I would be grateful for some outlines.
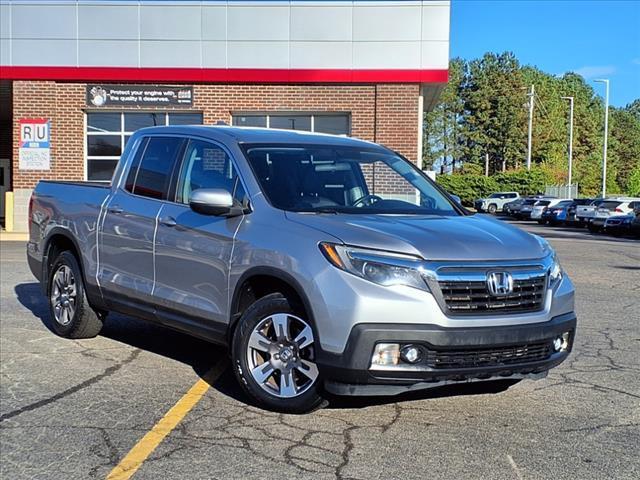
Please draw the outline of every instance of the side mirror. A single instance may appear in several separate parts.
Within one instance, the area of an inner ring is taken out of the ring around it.
[[[459,196],[452,194],[450,194],[450,196],[457,204],[461,205],[461,200]]]
[[[219,216],[232,216],[242,214],[242,209],[239,207],[235,207],[231,193],[224,189],[197,189],[191,193],[189,200],[189,207],[195,212],[206,215]],[[235,211],[237,208],[238,212]]]

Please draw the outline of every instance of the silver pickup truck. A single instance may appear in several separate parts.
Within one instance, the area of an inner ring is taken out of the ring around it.
[[[383,146],[345,137],[264,129],[190,126],[148,128],[135,133],[128,142],[110,185],[44,181],[38,183],[30,203],[30,238],[27,249],[29,264],[49,301],[53,329],[64,337],[83,338],[97,336],[109,312],[118,312],[157,323],[228,346],[234,371],[242,387],[257,404],[279,411],[304,412],[322,405],[325,392],[342,395],[388,395],[454,383],[485,382],[482,387],[540,377],[567,358],[575,337],[574,288],[547,241],[492,218],[464,210],[410,162]]]

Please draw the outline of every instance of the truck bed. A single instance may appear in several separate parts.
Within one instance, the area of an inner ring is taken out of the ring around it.
[[[28,252],[31,257],[30,264],[39,265],[46,254],[43,240],[53,233],[67,233],[67,237],[73,239],[82,257],[82,261],[89,275],[93,274],[96,265],[97,225],[102,206],[111,192],[111,185],[107,183],[102,183],[75,181],[57,181],[43,180],[38,183],[32,195]],[[38,271],[33,272],[39,278]]]

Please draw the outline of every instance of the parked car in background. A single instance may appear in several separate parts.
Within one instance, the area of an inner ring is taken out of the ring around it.
[[[541,199],[536,202],[533,207],[530,215],[530,219],[537,220],[540,224],[541,222],[542,215],[545,209],[553,207],[558,204],[562,201],[569,200],[567,199],[548,199],[544,198],[546,199]]]
[[[543,224],[558,225],[563,224],[567,221],[568,213],[569,208],[574,204],[574,200],[563,200],[553,206],[548,206],[543,212],[539,222]]]
[[[479,212],[486,212],[492,214],[503,211],[503,208],[505,204],[514,200],[520,197],[519,193],[515,192],[500,192],[491,194],[488,198],[479,199],[474,202],[475,209]]]
[[[525,199],[525,200],[517,211],[516,211],[514,216],[519,219],[528,219],[531,217],[531,213],[535,204],[542,198],[547,198],[545,197],[533,197]]]
[[[506,215],[513,216],[520,209],[525,200],[525,197],[521,197],[514,200],[506,203],[503,208],[503,213],[508,214]]]
[[[626,215],[632,213],[635,207],[640,205],[640,199],[622,197],[618,199],[608,199],[601,203],[595,211],[594,216],[588,224],[588,228],[590,232],[595,233],[600,231],[603,229],[606,219],[612,216],[618,216],[622,214]]]
[[[578,207],[590,205],[595,199],[589,198],[583,198],[581,199],[574,199],[572,204],[567,210],[567,217],[565,221],[566,224],[579,224],[581,227],[581,223],[576,216],[577,211]]]
[[[595,198],[590,204],[586,205],[582,205],[577,207],[575,216],[578,223],[583,224],[588,224],[592,220],[595,215],[595,212],[599,205],[606,200],[603,198]]]
[[[631,230],[632,224],[636,217],[636,213],[631,213],[623,215],[614,215],[606,218],[602,228],[602,232],[616,236],[622,236],[626,235],[631,234]]]
[[[631,235],[640,238],[640,207],[637,206],[634,210],[635,216],[635,217],[632,221],[630,227],[630,231]]]

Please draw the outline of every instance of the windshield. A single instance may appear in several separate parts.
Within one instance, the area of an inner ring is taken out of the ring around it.
[[[273,206],[283,210],[305,212],[435,215],[456,216],[461,215],[452,204],[424,175],[411,164],[393,153],[378,150],[338,146],[292,145],[267,145],[245,145],[245,153],[264,194]]]
[[[534,205],[539,206],[547,206],[552,202],[544,200],[540,200]]]
[[[556,208],[562,208],[570,206],[573,204],[573,201],[562,201],[555,205]]]

